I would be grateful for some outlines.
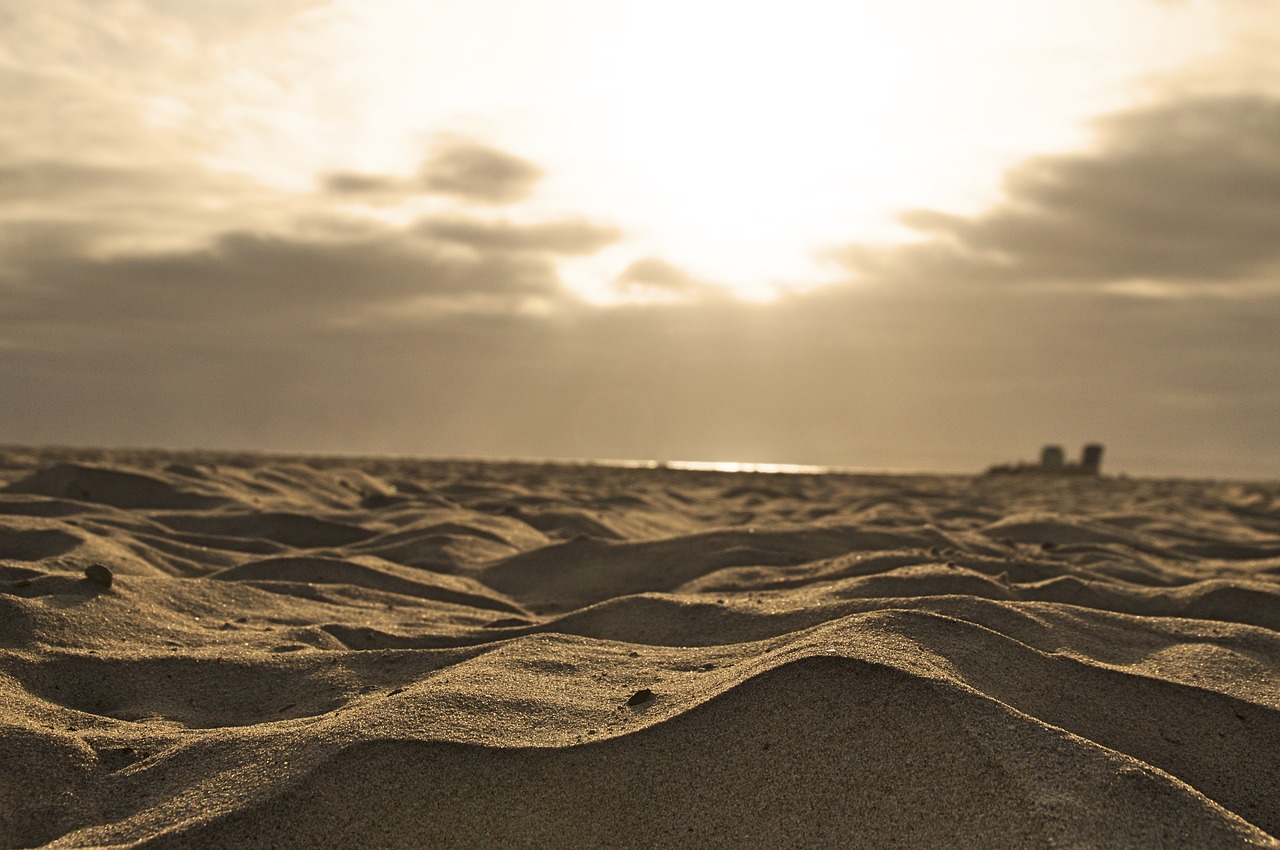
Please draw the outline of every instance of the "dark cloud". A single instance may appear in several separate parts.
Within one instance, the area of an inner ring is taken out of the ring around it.
[[[932,281],[1104,283],[1136,280],[1210,283],[1248,278],[1280,262],[1280,100],[1257,96],[1221,96],[1171,102],[1113,114],[1097,121],[1098,145],[1091,153],[1036,157],[1011,170],[1004,183],[1005,202],[973,218],[925,210],[910,211],[901,218],[908,225],[933,237],[928,241],[890,249],[853,245],[838,254],[847,265],[875,279]]]
[[[435,194],[449,196],[466,202],[497,205],[513,203],[526,198],[543,173],[538,166],[512,154],[461,137],[448,137],[438,144],[414,177],[406,179],[393,176],[351,171],[330,172],[319,177],[320,188],[332,194],[351,196],[375,203],[392,203],[414,195]]]
[[[492,204],[512,203],[526,197],[543,174],[542,170],[532,163],[508,153],[462,138],[451,138],[440,144],[423,166],[418,179],[427,190],[460,198],[464,200]]]
[[[39,263],[41,254],[63,257],[74,250],[101,255],[140,242],[153,246],[190,244],[203,234],[206,239],[226,230],[260,230],[281,219],[287,208],[278,193],[247,178],[163,162],[140,160],[140,164],[119,164],[78,157],[32,159],[24,156],[5,157],[0,153],[0,268],[8,260],[14,273],[19,273],[29,259]]]
[[[0,158],[0,221],[7,227],[21,228],[39,220],[69,220],[79,217],[105,231],[129,229],[135,232],[171,232],[174,228],[205,229],[199,222],[250,220],[260,210],[278,214],[279,197],[246,178],[168,164],[119,165],[74,158],[54,159]],[[193,203],[192,198],[218,199],[218,204]]]
[[[618,228],[581,219],[528,222],[471,218],[456,213],[420,219],[407,227],[394,227],[363,217],[334,217],[331,208],[282,205],[282,199],[205,171],[172,172],[161,166],[121,166],[76,159],[13,157],[0,162],[0,200],[6,203],[0,229],[0,345],[36,350],[106,344],[135,348],[181,337],[300,339],[334,327],[422,324],[443,316],[512,315],[580,304],[558,279],[557,258],[590,254],[622,238]],[[539,171],[521,159],[452,137],[430,158],[414,180],[346,172],[327,175],[322,184],[331,194],[420,194],[428,184],[486,199],[515,198]],[[233,201],[231,214],[190,204],[193,196]]]
[[[482,251],[517,252],[536,251],[568,256],[590,254],[619,240],[621,236],[618,228],[576,219],[524,224],[518,224],[505,221],[488,221],[451,217],[422,219],[413,227],[414,231],[429,238],[468,246]]]
[[[603,241],[602,231],[561,223],[564,228],[508,225],[495,236],[480,225],[473,227],[477,237],[463,246],[419,232],[427,225],[405,231],[382,227],[314,228],[309,235],[238,232],[224,233],[208,246],[178,251],[129,253],[100,258],[78,231],[63,233],[56,227],[32,228],[1,243],[8,263],[0,275],[2,335],[37,347],[77,345],[106,336],[127,341],[141,333],[168,335],[297,335],[337,325],[395,323],[398,316],[423,317],[471,312],[516,313],[534,301],[544,305],[577,303],[561,286],[553,259],[557,253],[583,252]],[[462,228],[465,222],[450,220],[443,228]]]
[[[618,277],[616,282],[626,289],[634,286],[654,288],[671,291],[682,292],[698,287],[697,282],[680,268],[658,257],[645,257],[630,264]]]

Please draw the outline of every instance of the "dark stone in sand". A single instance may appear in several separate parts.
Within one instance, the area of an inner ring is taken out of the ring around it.
[[[653,699],[656,695],[649,689],[645,688],[639,690],[628,699],[627,706],[635,706],[643,704]]]
[[[368,509],[375,509],[387,507],[404,503],[410,501],[408,497],[398,494],[372,493],[364,496],[361,500],[361,507]]]
[[[103,565],[95,563],[86,567],[84,571],[85,577],[91,582],[105,588],[111,588],[113,581],[113,574],[110,569]]]
[[[15,581],[14,581],[12,586],[15,588],[23,588],[27,587],[31,585],[31,581],[28,579],[20,579]]]

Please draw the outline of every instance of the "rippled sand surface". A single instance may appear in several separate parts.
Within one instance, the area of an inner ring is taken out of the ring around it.
[[[753,474],[554,465],[8,449],[0,457],[0,846],[293,847],[1277,847],[1280,830],[1280,485],[1083,479]]]

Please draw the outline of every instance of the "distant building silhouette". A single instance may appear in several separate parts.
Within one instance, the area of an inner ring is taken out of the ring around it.
[[[1084,445],[1081,463],[1081,469],[1084,473],[1096,475],[1100,473],[1101,462],[1104,449],[1102,444],[1094,443]]]
[[[1068,475],[1101,475],[1101,462],[1105,447],[1099,443],[1088,443],[1083,448],[1080,463],[1066,463],[1065,453],[1061,446],[1054,444],[1045,445],[1041,452],[1039,464],[1022,462],[992,466],[986,472],[991,475],[1012,474]]]

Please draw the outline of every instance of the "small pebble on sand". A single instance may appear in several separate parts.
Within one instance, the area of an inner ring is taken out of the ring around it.
[[[637,691],[627,701],[627,706],[634,706],[641,705],[650,701],[656,696],[650,689],[645,688]]]
[[[113,574],[110,569],[101,564],[95,563],[86,567],[84,571],[85,577],[91,582],[105,588],[111,588],[113,581]]]

